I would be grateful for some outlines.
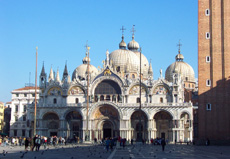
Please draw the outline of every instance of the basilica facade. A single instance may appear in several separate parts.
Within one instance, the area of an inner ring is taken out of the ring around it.
[[[115,137],[120,136],[128,140],[132,139],[136,140],[162,137],[166,139],[170,142],[181,141],[188,141],[193,139],[193,107],[191,102],[185,102],[184,97],[184,92],[187,85],[195,86],[195,80],[193,68],[183,61],[184,57],[180,52],[177,54],[175,62],[168,67],[164,79],[161,69],[159,78],[154,81],[152,66],[142,52],[140,52],[139,45],[134,39],[134,34],[127,46],[124,40],[124,36],[122,36],[122,40],[119,45],[119,49],[112,52],[106,51],[106,57],[101,68],[97,68],[90,64],[89,52],[89,48],[87,48],[85,57],[82,64],[74,70],[71,78],[65,65],[62,79],[60,79],[59,70],[55,75],[51,67],[48,77],[45,71],[44,64],[40,74],[40,81],[39,85],[40,91],[39,100],[37,106],[37,110],[36,133],[45,136],[52,136],[54,135],[71,138],[78,137],[84,140],[87,133],[90,140],[96,138],[100,140],[107,137]],[[33,134],[34,110],[33,104],[28,107],[27,118],[27,124],[31,127],[30,134]]]

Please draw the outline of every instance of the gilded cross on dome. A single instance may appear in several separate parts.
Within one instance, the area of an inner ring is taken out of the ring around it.
[[[178,52],[180,55],[180,47],[183,45],[180,43],[180,39],[179,41],[179,44],[177,44],[178,48]]]
[[[123,25],[122,28],[119,30],[122,30],[122,35],[124,35],[124,30],[126,30]]]
[[[132,39],[134,39],[134,35],[136,31],[134,27],[136,26],[134,24],[131,31],[132,33]]]
[[[90,47],[88,45],[88,41],[87,39],[85,47],[86,49],[86,55],[87,57],[90,49]]]

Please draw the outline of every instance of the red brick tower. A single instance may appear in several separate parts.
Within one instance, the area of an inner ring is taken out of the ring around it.
[[[198,138],[203,141],[207,138],[211,139],[211,144],[220,143],[230,143],[230,0],[198,0],[198,78],[199,84],[198,89],[199,101],[198,114],[199,126],[199,131]]]

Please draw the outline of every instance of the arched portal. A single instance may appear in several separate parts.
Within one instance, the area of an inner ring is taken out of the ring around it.
[[[131,121],[132,135],[131,135],[133,139],[137,139],[135,140],[141,142],[143,138],[144,139],[147,139],[148,137],[148,133],[147,129],[148,125],[148,120],[146,114],[142,111],[138,110],[134,112],[131,116]]]
[[[111,80],[104,80],[100,83],[99,83],[95,90],[95,102],[102,101],[107,100],[105,101],[110,101],[121,102],[121,96],[120,98],[121,93],[121,89],[119,85],[115,82]]]
[[[72,111],[68,113],[65,118],[67,123],[67,136],[71,138],[72,139],[82,138],[83,134],[82,133],[82,117],[80,113],[76,111]]]
[[[173,140],[172,127],[172,117],[168,112],[164,111],[159,111],[161,112],[156,113],[154,117],[156,124],[156,137],[159,138],[163,138],[167,140],[171,141]]]
[[[57,114],[53,113],[46,113],[43,117],[42,123],[44,128],[46,129],[46,136],[58,136],[58,131],[60,123],[59,122],[59,118]]]
[[[117,109],[110,105],[102,105],[97,107],[92,115],[91,121],[92,133],[92,138],[104,139],[107,137],[115,137],[119,135],[119,113],[117,110]]]

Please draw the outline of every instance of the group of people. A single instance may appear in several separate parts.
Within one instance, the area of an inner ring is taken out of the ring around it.
[[[61,145],[65,144],[66,146],[66,139],[62,137],[53,136],[46,138],[48,137],[37,135],[36,135],[32,138],[26,138],[25,143],[25,149],[26,151],[28,147],[30,144],[31,151],[34,151],[34,147],[36,151],[39,151],[41,145],[43,145],[45,150],[47,147],[47,146],[51,145],[56,146],[57,144],[61,144]]]
[[[6,146],[10,144],[11,145],[18,146],[22,146],[23,145],[25,140],[23,139],[25,138],[19,137],[12,137],[4,136],[0,136],[0,146],[2,143],[5,147]]]
[[[5,147],[9,145],[12,146],[20,146],[24,145],[25,146],[25,150],[28,150],[29,146],[31,151],[39,151],[41,145],[45,146],[44,147],[45,150],[47,146],[51,145],[64,144],[66,145],[66,138],[54,136],[48,137],[37,135],[35,135],[35,136],[31,138],[29,137],[16,137],[0,136],[0,147],[1,145]]]

